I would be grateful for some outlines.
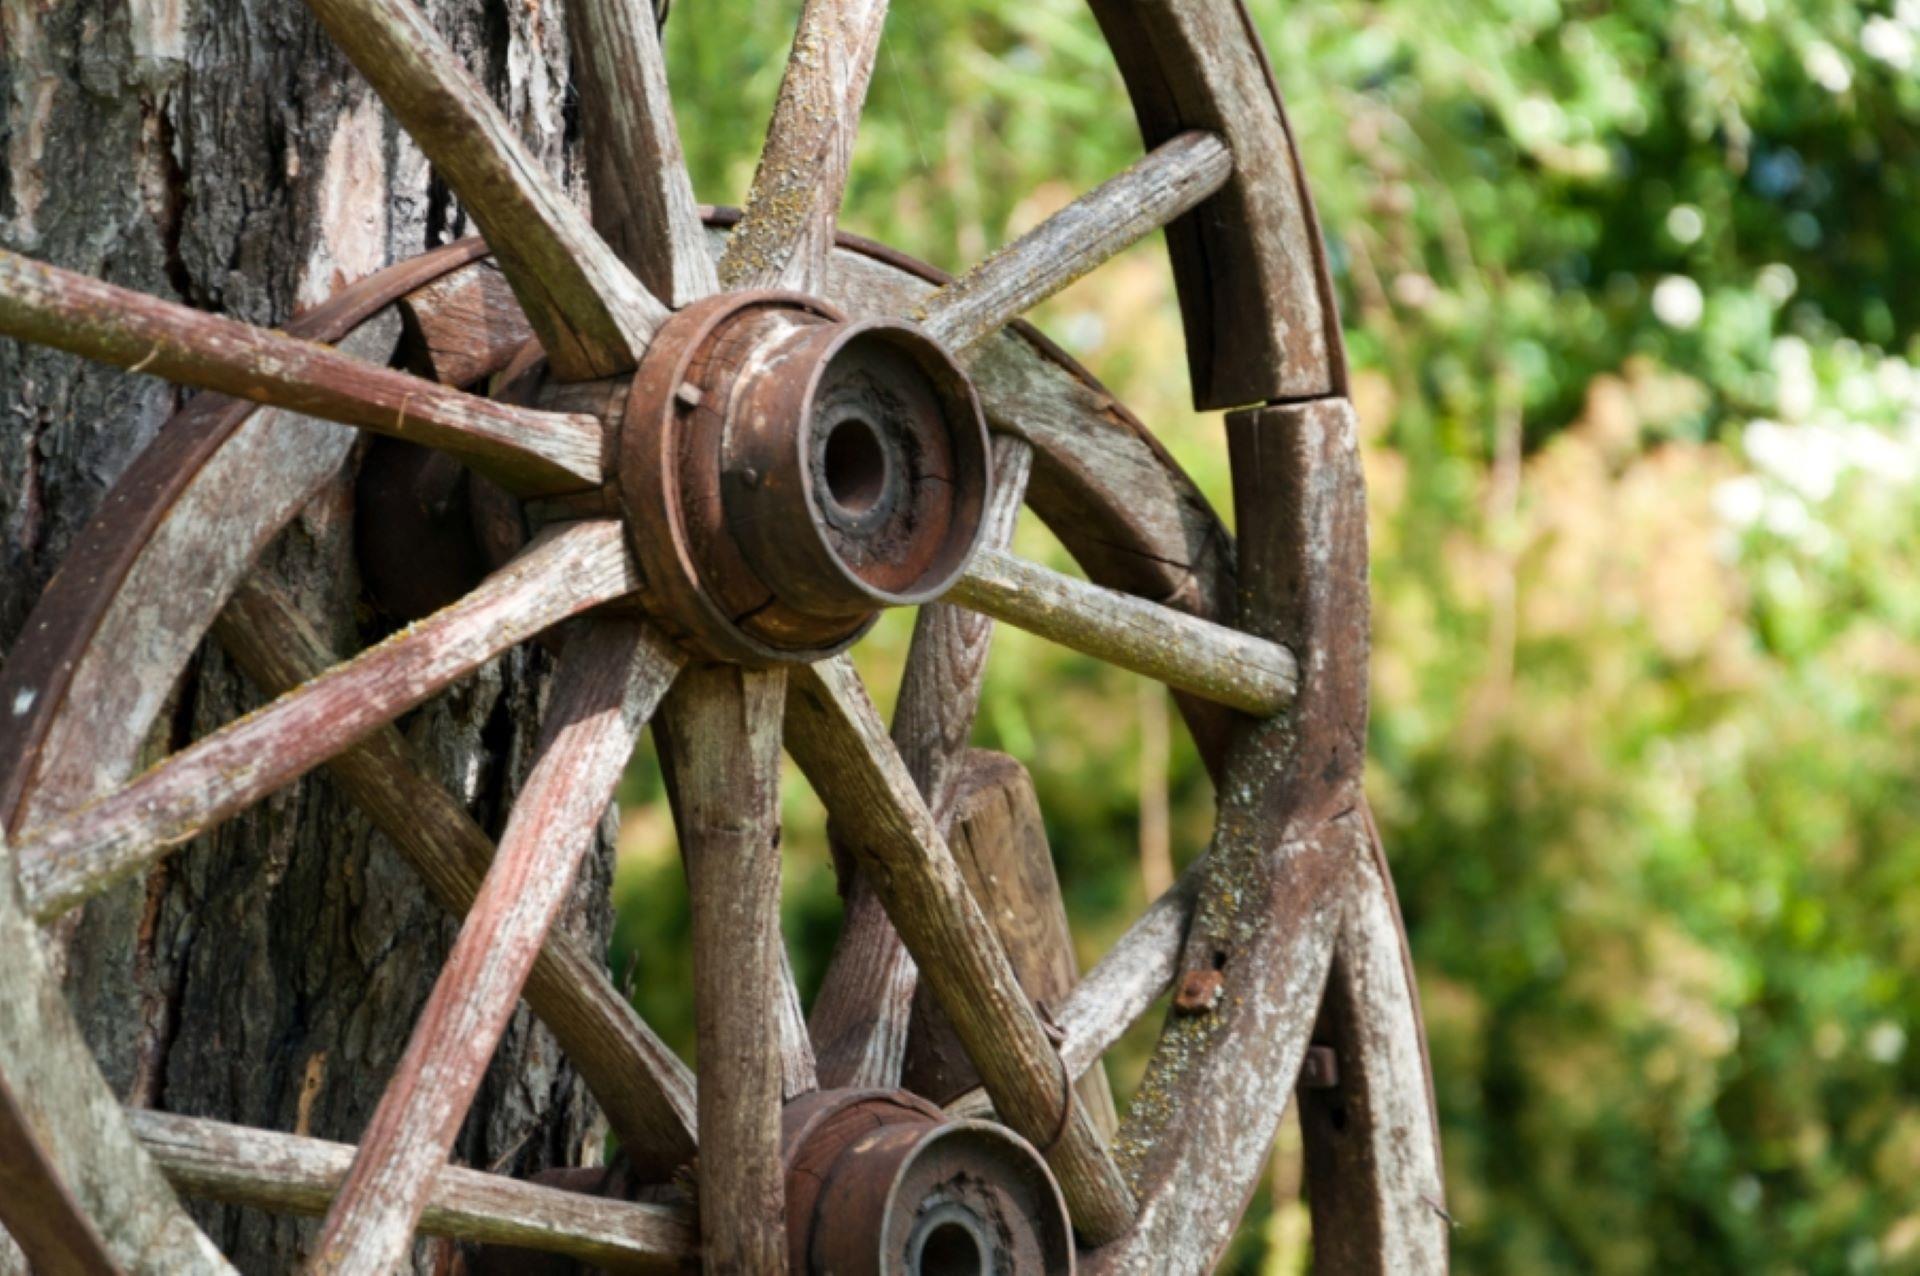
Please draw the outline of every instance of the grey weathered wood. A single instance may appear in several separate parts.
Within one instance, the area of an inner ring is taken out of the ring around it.
[[[592,521],[556,528],[460,602],[395,635],[328,674],[189,747],[115,793],[28,833],[19,851],[21,883],[37,916],[48,920],[162,855],[212,824],[288,783],[505,649],[583,610],[630,592],[636,587],[619,524]]]
[[[1314,1271],[1321,1276],[1423,1276],[1445,1272],[1449,1228],[1437,1123],[1422,1024],[1398,908],[1377,834],[1368,820],[1371,853],[1359,865],[1359,884],[1340,930],[1314,1041],[1333,1050],[1338,1080],[1332,1087],[1301,1088],[1298,1097],[1314,1242]]]
[[[27,1134],[50,1161],[82,1218],[91,1220],[93,1235],[72,1234],[48,1202],[31,1200],[35,1166],[0,1167],[0,1185],[14,1172],[25,1172],[27,1183],[6,1184],[12,1207],[0,1211],[18,1231],[22,1243],[51,1268],[69,1271],[94,1271],[88,1252],[106,1257],[130,1273],[229,1273],[233,1270],[187,1217],[161,1174],[128,1131],[117,1102],[68,1007],[58,976],[49,966],[38,929],[17,886],[4,834],[0,834],[0,1092],[0,1102],[23,1120]],[[14,1211],[31,1203],[41,1217],[18,1217]]]
[[[1294,698],[1299,678],[1296,660],[1284,646],[1147,601],[1072,578],[993,549],[978,551],[946,599],[1156,680],[1261,717],[1278,712]]]
[[[916,971],[877,895],[849,856],[837,854],[846,899],[841,929],[810,1020],[824,1086],[891,1089],[898,1086],[912,1012]],[[953,795],[983,686],[993,624],[988,616],[945,604],[930,604],[919,609],[890,734],[937,824],[945,831],[950,821]],[[1003,435],[992,441],[994,485],[984,518],[981,545],[1003,548],[1012,537],[1027,484],[1033,452],[1023,441]]]
[[[515,131],[411,0],[308,0],[328,32],[461,197],[504,268],[557,373],[568,380],[608,376],[630,369],[668,311],[631,273],[529,153]]]
[[[653,1032],[609,979],[602,960],[568,934],[551,933],[529,973],[523,996],[550,1029],[599,1102],[631,1162],[664,1173],[692,1158],[694,1147],[694,1081],[685,1063]],[[329,772],[412,865],[444,908],[459,916],[471,908],[495,854],[494,842],[447,789],[421,772],[414,751],[393,726],[384,726],[328,763]],[[216,622],[214,635],[247,675],[270,696],[285,693],[323,674],[338,661],[289,598],[257,577],[242,585]]]
[[[1188,868],[1137,920],[1065,998],[1054,1016],[1064,1036],[1060,1051],[1071,1075],[1078,1076],[1094,1065],[1172,983],[1206,862],[1204,857]]]
[[[1222,187],[1233,173],[1233,156],[1217,135],[1191,131],[1172,138],[1119,175],[1066,206],[1019,239],[994,253],[920,306],[916,316],[933,337],[955,351],[968,348],[1150,234],[1197,206]]]
[[[787,735],[790,749],[835,821],[846,846],[870,875],[896,927],[958,1033],[1006,1123],[1041,1150],[1056,1175],[1078,1231],[1091,1243],[1100,1244],[1125,1232],[1133,1217],[1132,1195],[1083,1108],[1070,1102],[1064,1071],[1042,1022],[956,864],[849,661],[841,656],[795,672],[788,700]]]
[[[565,902],[583,854],[590,847],[640,732],[681,666],[679,650],[641,621],[598,618],[571,636],[546,719],[538,757],[511,817],[497,853],[399,1064],[328,1213],[306,1270],[319,1274],[388,1271],[404,1257],[432,1182],[447,1156],[548,930]]]
[[[479,398],[397,371],[361,361],[334,348],[202,312],[40,263],[0,249],[0,332],[137,371],[436,447],[456,456],[517,491],[531,493],[588,487],[601,479],[601,426],[592,418],[539,411]]]
[[[773,1273],[785,1271],[787,1247],[780,1148],[780,1115],[783,1092],[781,1030],[785,954],[780,925],[779,775],[780,727],[788,674],[715,664],[689,670],[666,703],[661,722],[675,817],[688,873],[695,966],[695,1004],[700,1092],[699,1198],[704,1267],[710,1273]]]
[[[717,290],[718,284],[675,123],[653,5],[644,0],[574,0],[567,12],[578,90],[595,229],[655,296],[674,310]]]
[[[1365,510],[1354,413],[1344,401],[1325,401],[1232,414],[1227,425],[1240,539],[1239,620],[1251,632],[1289,645],[1306,671],[1299,696],[1284,718],[1242,723],[1226,754],[1215,832],[1179,963],[1178,978],[1218,979],[1210,1001],[1170,1016],[1114,1146],[1142,1198],[1139,1224],[1123,1241],[1088,1259],[1089,1271],[1208,1271],[1230,1239],[1248,1187],[1263,1165],[1308,1045],[1335,945],[1371,851],[1360,786],[1365,754],[1368,629]]]
[[[805,0],[769,131],[738,227],[728,242],[719,266],[720,279],[728,288],[783,287],[816,293],[823,287],[858,126],[888,7],[887,0]]]
[[[446,1166],[436,1174],[418,1224],[421,1233],[568,1255],[597,1267],[619,1272],[669,1272],[683,1269],[697,1256],[696,1232],[686,1212],[664,1206],[611,1200],[524,1182],[457,1166]],[[344,1144],[155,1111],[128,1110],[126,1122],[176,1190],[191,1196],[270,1211],[317,1216],[325,1213],[347,1173],[356,1149]]]
[[[1078,963],[1043,818],[1030,776],[1019,762],[1006,754],[974,749],[966,753],[949,844],[969,888],[988,917],[1027,994],[1058,1027],[1058,1012],[1078,976]],[[924,991],[916,1000],[912,1037],[904,1078],[905,1088],[945,1104],[979,1081],[944,1015]],[[1075,1070],[1062,1051],[1062,1060],[1075,1082],[1078,1101],[1103,1137],[1111,1138],[1118,1120],[1107,1076],[1099,1068]]]
[[[1152,147],[1185,130],[1205,129],[1220,133],[1236,157],[1235,177],[1201,215],[1170,226],[1168,242],[1185,323],[1193,400],[1203,410],[1345,392],[1345,372],[1337,313],[1321,236],[1271,69],[1243,0],[1092,0],[1091,5],[1133,100],[1145,142]]]

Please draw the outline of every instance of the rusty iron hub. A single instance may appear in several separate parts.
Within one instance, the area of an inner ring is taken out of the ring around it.
[[[935,343],[910,325],[849,320],[824,302],[788,292],[748,291],[707,298],[674,315],[657,334],[633,380],[620,427],[616,488],[644,578],[647,609],[683,641],[708,657],[752,664],[818,659],[852,643],[884,607],[928,601],[945,591],[963,568],[979,537],[989,484],[987,436],[979,404],[964,373]]]
[[[791,1102],[782,1114],[790,1272],[842,1276],[1024,1276],[1028,1273],[1071,1273],[1075,1267],[1064,1199],[1043,1160],[1029,1144],[1000,1125],[950,1119],[936,1106],[905,1091],[837,1090],[808,1094]]]

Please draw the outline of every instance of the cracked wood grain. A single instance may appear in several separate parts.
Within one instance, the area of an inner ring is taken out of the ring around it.
[[[1298,689],[1299,671],[1292,653],[1279,644],[1052,571],[1000,551],[983,548],[945,598],[1091,656],[1162,681],[1168,685],[1261,717],[1276,713],[1290,703]]]
[[[566,1255],[598,1268],[635,1273],[682,1271],[698,1253],[695,1231],[685,1212],[663,1206],[605,1199],[449,1165],[435,1175],[418,1224],[421,1233]],[[347,1175],[355,1149],[348,1145],[156,1111],[128,1110],[126,1122],[177,1191],[190,1196],[271,1211],[323,1216]]]
[[[795,671],[788,701],[787,734],[790,749],[879,893],[895,926],[950,1020],[1007,1124],[1039,1148],[1056,1175],[1078,1232],[1094,1245],[1125,1233],[1135,1214],[1132,1195],[1083,1107],[1069,1101],[1062,1066],[1038,1014],[971,891],[851,665],[843,656]]]
[[[313,1274],[388,1271],[402,1260],[436,1174],[445,1160],[545,937],[565,901],[582,857],[592,843],[636,740],[683,662],[678,650],[641,621],[599,618],[570,637],[546,716],[536,762],[515,806],[493,862],[332,1205],[305,1269]]]
[[[644,0],[576,0],[568,9],[568,29],[574,54],[594,227],[644,285],[671,309],[678,309],[719,289],[718,277],[710,255],[676,126],[653,5]]]
[[[691,1158],[694,1151],[694,1083],[692,1073],[611,983],[602,960],[571,935],[550,933],[528,976],[524,998],[551,1031],[592,1092],[632,1162],[664,1175]],[[495,854],[495,844],[454,795],[420,770],[414,752],[395,727],[384,726],[326,764],[333,777],[414,867],[442,907],[459,916],[471,908]],[[247,675],[269,695],[283,694],[323,674],[338,661],[289,598],[256,577],[242,585],[215,624],[214,635]]]
[[[728,664],[692,668],[667,700],[661,725],[691,903],[700,1104],[699,1193],[704,1269],[711,1273],[774,1273],[786,1270],[787,1243],[780,1145],[784,1049],[785,951],[780,928],[779,734],[788,676],[785,670],[755,671]]]
[[[571,524],[555,529],[460,601],[391,637],[329,673],[182,750],[113,794],[29,832],[19,850],[21,882],[36,916],[48,920],[163,855],[213,824],[302,775],[505,649],[579,612],[631,592],[636,586],[619,523],[608,521]]]
[[[411,0],[307,0],[309,8],[468,207],[506,273],[557,374],[566,379],[593,379],[630,370],[668,311],[631,273],[521,142],[509,123]]]
[[[0,332],[103,362],[441,449],[522,494],[572,490],[597,484],[601,476],[601,425],[591,417],[537,411],[466,394],[402,372],[365,362],[328,346],[195,310],[0,250]]]
[[[836,850],[845,899],[842,926],[809,1022],[824,1086],[892,1088],[899,1083],[913,1009],[916,970],[875,891],[849,855]],[[954,794],[982,690],[994,623],[988,616],[938,602],[919,609],[890,735],[942,832],[950,823]],[[992,443],[994,483],[980,538],[983,546],[1004,547],[1011,539],[1022,504],[1033,454],[1024,441],[1000,435]]]
[[[719,263],[719,277],[727,288],[779,287],[817,293],[824,287],[853,147],[888,8],[887,0],[805,0],[765,145],[739,222]]]
[[[1122,173],[1066,206],[1011,244],[1003,247],[920,305],[915,316],[934,338],[955,351],[965,350],[1121,252],[1196,207],[1223,186],[1233,173],[1233,156],[1217,135],[1190,131],[1170,139]]]

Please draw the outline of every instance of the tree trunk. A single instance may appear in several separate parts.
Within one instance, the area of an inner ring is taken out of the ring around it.
[[[0,242],[26,254],[210,310],[272,325],[386,263],[467,232],[461,210],[297,0],[0,0],[5,161],[0,173]],[[353,1142],[370,1116],[455,931],[383,840],[318,773],[164,861],[151,875],[89,905],[77,925],[61,928],[70,998],[111,1081],[132,1103]],[[12,646],[34,600],[110,484],[182,399],[167,385],[4,342],[0,355],[0,652]],[[532,648],[511,654],[401,722],[403,731],[496,834],[528,762],[548,657]],[[598,1158],[601,1123],[552,1039],[520,1011],[455,1151],[464,1163],[513,1173]],[[426,2],[425,8],[512,114],[535,152],[558,170],[566,163],[564,34],[559,6]],[[379,636],[359,600],[348,472],[296,519],[263,561],[345,653]],[[259,695],[211,644],[190,664],[153,751],[173,749],[258,704]],[[203,1226],[246,1272],[293,1267],[313,1225],[233,1208],[195,1207]],[[603,942],[609,921],[604,853],[584,872],[568,922]],[[443,1271],[450,1256],[423,1242],[415,1266]]]

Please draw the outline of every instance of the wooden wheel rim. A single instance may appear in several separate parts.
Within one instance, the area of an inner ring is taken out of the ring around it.
[[[1355,788],[1364,714],[1364,532],[1345,375],[1322,249],[1263,55],[1239,5],[1211,13],[1191,4],[1094,5],[1127,79],[1150,146],[1196,125],[1222,130],[1238,155],[1260,154],[1275,167],[1239,178],[1212,213],[1178,222],[1169,233],[1194,362],[1196,401],[1205,408],[1267,401],[1234,414],[1236,496],[1242,505],[1243,570],[1236,587],[1227,538],[1156,443],[1097,384],[1027,330],[986,342],[973,359],[1015,387],[1067,372],[1055,395],[1130,435],[1129,456],[1158,472],[1160,489],[1190,502],[1167,525],[1153,526],[1093,478],[1085,445],[1068,431],[1016,421],[986,404],[996,428],[1025,435],[1039,453],[1031,504],[1057,529],[1094,581],[1222,619],[1231,615],[1328,659],[1344,648],[1347,673],[1316,683],[1314,664],[1288,730],[1261,729],[1190,695],[1181,702],[1209,764],[1231,791],[1221,818],[1268,829],[1276,845],[1302,848],[1283,866],[1257,865],[1275,928],[1287,893],[1295,897],[1290,919],[1312,918],[1317,948],[1292,954],[1291,1000],[1305,1017],[1330,961],[1334,976],[1319,1035],[1349,1064],[1378,1063],[1351,1071],[1346,1101],[1307,1100],[1309,1157],[1314,1175],[1348,1178],[1364,1201],[1314,1199],[1318,1247],[1337,1270],[1395,1269],[1395,1258],[1443,1262],[1437,1165],[1419,1182],[1385,1179],[1419,1171],[1420,1154],[1383,1168],[1375,1146],[1389,1125],[1405,1133],[1410,1115],[1386,1100],[1418,1039],[1414,1008],[1390,890]],[[1194,1184],[1178,1181],[1182,1143],[1226,1139],[1241,1162],[1272,1133],[1264,1119],[1176,1132],[1166,1121],[1131,1162],[1146,1199],[1143,1226],[1090,1257],[1097,1270],[1133,1268],[1154,1255],[1177,1266],[1205,1264],[1225,1241],[1218,1215],[1238,1215],[1251,1173],[1234,1176],[1219,1205],[1168,1223],[1154,1203]],[[6,705],[28,690],[46,697],[0,726],[0,809],[17,835],[37,801],[59,806],[58,786],[28,767],[68,715],[102,712],[72,699],[76,671],[85,674],[73,642],[39,641],[39,610],[0,682]],[[932,275],[879,249],[842,238],[856,252],[826,295],[856,314],[911,314]],[[172,494],[213,463],[219,448],[177,448],[187,430],[176,422],[91,526],[105,532],[142,484]],[[1285,477],[1290,460],[1278,441],[1290,447],[1295,492],[1274,527],[1265,578],[1247,579],[1248,516],[1267,466]],[[1345,565],[1317,596],[1291,597],[1287,616],[1258,590],[1283,591],[1284,547],[1306,536]],[[1307,1044],[1306,1027],[1295,1023],[1263,1046],[1223,1033],[1242,1052],[1221,1066],[1243,1070],[1262,1064],[1268,1089],[1284,1097]],[[356,293],[356,320],[477,254],[467,245],[391,270]],[[122,750],[102,752],[91,779],[94,793],[125,778],[145,725],[138,712],[115,716]],[[1272,109],[1254,125],[1220,115],[1221,83],[1243,94],[1254,74]],[[1163,1060],[1149,1079],[1148,1101],[1175,1111],[1196,1073]],[[198,619],[181,624],[183,661],[226,590],[215,588]],[[1220,957],[1191,944],[1180,970],[1220,969]],[[105,605],[112,588],[75,589],[69,570],[56,589]],[[1258,268],[1216,279],[1206,262],[1248,261]],[[1302,767],[1301,737],[1333,751]],[[250,532],[256,550],[278,523],[269,516]],[[114,582],[136,565],[110,560],[103,579]],[[110,654],[80,642],[87,660],[101,662]],[[183,417],[204,416],[217,405],[196,403]],[[1230,928],[1233,916],[1215,916],[1204,924]],[[24,723],[35,747],[16,747]],[[1378,1000],[1379,982],[1402,985]]]

